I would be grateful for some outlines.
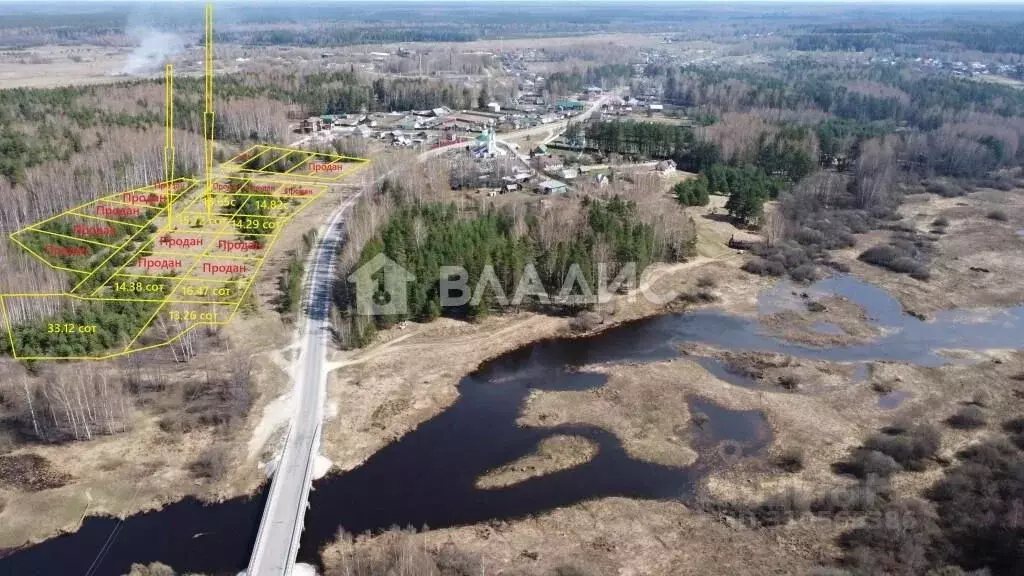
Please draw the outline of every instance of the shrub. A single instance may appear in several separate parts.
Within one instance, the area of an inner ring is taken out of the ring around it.
[[[159,562],[153,562],[152,564],[146,565],[139,563],[134,563],[131,565],[130,572],[125,576],[177,576],[171,567]]]
[[[482,558],[478,555],[460,549],[452,542],[446,542],[438,551],[434,560],[440,573],[445,576],[475,576],[483,573]]]
[[[921,265],[911,257],[907,256],[900,256],[891,261],[887,267],[891,270],[898,273],[912,273],[917,271],[920,269]]]
[[[988,219],[1001,222],[1005,222],[1009,219],[1007,214],[1002,210],[997,209],[987,212],[986,216]]]
[[[768,261],[766,267],[766,271],[769,275],[778,277],[779,276],[783,276],[786,272],[786,268],[784,263],[776,261]]]
[[[795,375],[791,374],[787,374],[779,377],[778,382],[779,386],[787,390],[793,391],[799,389],[799,378]]]
[[[696,291],[683,293],[676,297],[675,302],[686,304],[703,304],[716,302],[718,300],[718,296],[711,291],[702,289]]]
[[[794,281],[801,282],[814,282],[818,277],[817,267],[812,264],[804,264],[799,266],[790,272],[790,276]]]
[[[589,311],[585,311],[576,315],[569,323],[570,330],[576,333],[581,333],[590,332],[603,323],[603,319],[599,313]]]
[[[840,544],[846,552],[847,561],[855,567],[856,574],[872,574],[913,575],[924,574],[930,566],[930,548],[939,531],[935,515],[925,502],[913,498],[888,503],[880,509],[878,514],[870,516],[866,525],[847,532],[840,537]]]
[[[1024,574],[1024,525],[1019,520],[1021,503],[1024,498],[1024,454],[1011,444],[1000,439],[973,446],[958,454],[961,463],[933,486],[927,495],[935,504],[942,536],[935,554],[947,564],[954,564],[969,570],[988,568],[995,574]]]
[[[698,278],[697,283],[698,288],[713,288],[717,286],[717,282],[714,277],[707,274],[703,274]]]
[[[937,227],[947,227],[950,223],[949,219],[944,216],[939,216],[932,222],[932,226]]]
[[[818,313],[819,312],[823,312],[827,310],[827,307],[823,304],[817,301],[808,301],[806,304],[806,309],[810,312]]]
[[[342,532],[337,565],[326,570],[326,576],[372,576],[397,575],[479,576],[484,573],[483,559],[480,555],[459,549],[454,542],[447,542],[435,549],[426,545],[425,539],[410,530],[393,528],[379,534],[374,534],[372,539],[355,538]]]
[[[851,486],[836,488],[813,500],[811,504],[811,511],[819,515],[832,517],[836,516],[863,513],[875,510],[891,500],[892,496],[891,486],[887,479],[876,475]]]
[[[930,280],[931,275],[929,270],[923,267],[923,265],[909,274],[913,278],[922,281],[926,281]]]
[[[744,271],[763,276],[783,276],[786,272],[785,265],[775,260],[766,260],[758,258],[747,262],[741,267]]]
[[[850,273],[851,269],[850,266],[845,263],[831,260],[827,260],[822,262],[822,264],[838,272],[846,274],[846,273]]]
[[[895,388],[894,382],[886,380],[873,380],[870,386],[873,391],[880,394],[887,394],[893,392]]]
[[[1024,453],[1002,438],[969,447],[958,454],[960,463],[924,493],[931,503],[913,499],[893,500],[886,484],[865,482],[855,490],[871,487],[884,487],[873,498],[839,493],[815,500],[811,508],[816,513],[827,514],[836,510],[853,510],[867,514],[857,527],[840,536],[840,544],[844,550],[843,566],[858,576],[881,574],[901,575],[952,576],[1024,573],[1024,524],[1019,522],[1021,503],[1024,499]],[[1024,418],[1004,425],[1009,431],[1024,430]],[[907,426],[898,426],[902,434],[914,429]]]
[[[805,493],[794,488],[790,488],[784,492],[769,497],[756,508],[755,513],[757,521],[763,526],[770,526],[783,525],[794,519],[798,519],[808,513],[810,509],[810,502]]]
[[[933,182],[926,185],[926,190],[927,192],[939,195],[945,198],[949,198],[962,196],[965,194],[965,190],[958,186],[944,182]]]
[[[228,455],[226,449],[222,446],[211,446],[203,451],[197,459],[190,466],[190,470],[194,477],[201,479],[207,479],[212,481],[216,481],[223,478],[228,468]]]
[[[847,461],[837,463],[835,467],[836,471],[842,474],[848,474],[861,479],[872,477],[885,478],[902,470],[901,466],[890,456],[876,450],[857,448]]]
[[[947,419],[947,424],[954,428],[968,430],[986,426],[986,419],[983,411],[980,407],[973,405],[969,405],[961,408]]]
[[[913,234],[916,232],[916,228],[912,223],[901,221],[900,221],[884,226],[883,228],[897,233],[908,234]]]
[[[978,390],[973,394],[971,399],[969,403],[981,407],[986,407],[991,403],[992,395],[986,390]]]
[[[918,280],[928,280],[930,274],[924,261],[923,248],[927,247],[926,241],[922,238],[918,238],[915,234],[914,240],[904,239],[893,240],[889,245],[878,245],[865,250],[858,258],[863,262],[888,269],[895,272],[908,274]]]
[[[927,460],[933,458],[941,446],[941,437],[939,432],[934,426],[923,424],[914,427],[889,429],[871,437],[864,444],[865,448],[877,451],[890,457],[904,468],[910,470],[923,470]]]
[[[58,469],[46,458],[33,452],[0,456],[0,488],[11,488],[31,492],[55,489],[64,486],[73,479],[71,475]]]
[[[804,467],[804,456],[803,451],[798,448],[788,448],[774,458],[774,463],[776,467],[786,472],[793,473],[801,471]]]
[[[695,295],[696,299],[700,302],[705,303],[710,303],[717,302],[719,298],[715,293],[709,290],[699,290]]]
[[[807,245],[814,245],[823,243],[825,239],[825,235],[821,231],[808,228],[803,228],[794,235],[794,239],[800,244]]]
[[[878,245],[865,250],[859,257],[860,260],[867,263],[887,268],[892,261],[899,257],[899,253],[894,247],[887,245]]]
[[[755,258],[744,263],[741,267],[741,269],[747,272],[758,275],[764,275],[767,265],[766,261],[760,258]]]
[[[1013,434],[1024,434],[1024,417],[1018,417],[1005,422],[1001,427],[1007,432]]]

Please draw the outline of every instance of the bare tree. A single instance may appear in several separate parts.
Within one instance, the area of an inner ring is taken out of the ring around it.
[[[855,202],[858,207],[867,209],[888,204],[891,199],[890,195],[896,193],[893,189],[896,175],[896,169],[895,165],[896,155],[895,146],[896,142],[894,137],[869,140],[862,145],[860,154],[855,169],[854,178]]]

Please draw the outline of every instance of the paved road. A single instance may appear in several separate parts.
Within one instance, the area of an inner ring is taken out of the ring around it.
[[[569,122],[578,122],[586,120],[602,105],[610,100],[611,95],[604,95],[599,100],[592,102],[584,112],[568,119],[552,123],[501,134],[496,139],[497,143],[506,147],[517,155],[521,161],[529,165],[529,150],[524,150],[513,148],[511,140],[529,136],[544,135],[544,139],[539,144],[547,144],[554,140],[566,130]]]
[[[335,210],[319,232],[317,241],[308,259],[302,324],[298,333],[298,355],[292,365],[293,398],[296,406],[280,461],[272,479],[270,492],[246,575],[251,576],[285,576],[291,574],[295,564],[312,478],[314,461],[318,453],[326,389],[327,372],[324,368],[328,337],[330,333],[329,314],[335,260],[344,237],[344,214],[358,199],[361,192],[347,197]],[[554,135],[556,130],[564,130],[566,122],[562,122],[506,134],[502,138],[516,138],[543,129]],[[424,152],[418,156],[421,161],[459,145]],[[592,104],[588,110],[575,119],[584,119],[600,106],[603,99]],[[307,141],[308,137],[291,144],[296,147]],[[391,173],[393,169],[378,178],[378,183]]]
[[[303,321],[299,334],[299,352],[292,369],[293,393],[296,408],[281,459],[272,481],[270,493],[247,572],[249,576],[278,576],[291,574],[296,558],[312,477],[313,464],[319,448],[320,432],[326,388],[327,373],[324,369],[327,340],[330,332],[329,313],[334,265],[344,234],[344,213],[359,198],[357,194],[346,199],[335,211],[328,222],[319,231],[318,240],[307,263],[306,294]]]

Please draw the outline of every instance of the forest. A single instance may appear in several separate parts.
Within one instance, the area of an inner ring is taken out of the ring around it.
[[[589,87],[594,86],[606,89],[614,88],[628,82],[632,75],[632,67],[624,64],[606,64],[589,67],[582,71],[576,67],[566,72],[558,71],[551,74],[545,79],[545,87],[552,95],[563,96],[580,92]]]
[[[122,301],[106,300],[97,302],[90,302],[38,321],[15,325],[11,331],[11,339],[19,357],[69,357],[97,355],[118,346],[125,346],[154,314],[159,306],[159,302]],[[68,333],[47,329],[47,325],[62,325],[95,326],[95,331],[87,333],[72,332]],[[0,352],[10,354],[11,341],[4,339],[0,344]]]
[[[856,156],[861,142],[899,133],[898,162],[907,171],[923,177],[937,175],[971,179],[982,178],[994,170],[1022,165],[1024,130],[1024,93],[1011,87],[939,75],[928,75],[899,68],[872,66],[860,71],[824,68],[796,61],[783,66],[777,74],[741,69],[672,68],[652,65],[644,69],[643,86],[660,88],[663,97],[689,113],[714,114],[720,121],[702,130],[702,139],[719,145],[723,159],[757,164],[770,173],[788,172],[788,180],[795,182],[810,172],[807,155],[821,166],[845,169]]]
[[[634,206],[618,198],[606,202],[584,200],[585,223],[567,238],[545,243],[543,223],[536,214],[516,220],[513,216],[492,210],[472,218],[461,219],[453,205],[433,205],[413,206],[398,212],[381,231],[380,238],[367,244],[362,255],[363,263],[382,252],[421,279],[413,285],[409,314],[417,318],[437,317],[438,313],[475,317],[487,314],[491,304],[486,297],[474,307],[463,307],[453,310],[441,310],[437,282],[440,264],[467,268],[470,286],[478,283],[485,265],[493,266],[502,290],[507,296],[514,293],[527,263],[534,265],[546,292],[556,295],[562,287],[571,266],[578,265],[587,284],[594,287],[598,261],[610,265],[613,273],[623,264],[633,262],[641,269],[654,261],[679,259],[684,254],[666,254],[655,246],[652,228],[638,220]]]
[[[954,25],[929,25],[909,27],[881,26],[816,26],[793,37],[793,48],[802,51],[844,51],[889,50],[912,55],[926,54],[927,50],[941,43],[954,43],[963,49],[992,53],[1024,54],[1024,38],[1019,25],[969,23]],[[1018,74],[1022,74],[1022,69],[1018,67]]]
[[[428,320],[441,316],[478,319],[503,309],[502,294],[518,308],[571,312],[587,308],[594,303],[573,297],[586,295],[583,286],[596,291],[600,265],[604,267],[607,280],[614,279],[624,265],[633,264],[638,273],[654,262],[678,261],[692,254],[692,238],[669,243],[651,224],[642,221],[634,203],[615,197],[606,200],[590,199],[568,202],[557,211],[531,208],[525,211],[488,208],[481,212],[466,212],[451,204],[407,203],[398,206],[361,250],[353,270],[382,253],[416,277],[408,288],[408,313],[400,316],[376,316],[374,325],[367,325],[366,317],[350,314],[351,332],[357,345],[372,337],[373,329],[385,328],[406,319]],[[466,282],[474,296],[469,302],[442,308],[440,281],[441,266],[462,266],[467,272]],[[348,285],[336,295],[337,303],[343,311],[354,303],[354,286]],[[531,296],[523,287],[536,288],[528,276],[530,266],[536,271],[536,280],[550,298]],[[527,295],[521,302],[514,302],[517,292]],[[489,277],[486,268],[493,270],[493,277]]]

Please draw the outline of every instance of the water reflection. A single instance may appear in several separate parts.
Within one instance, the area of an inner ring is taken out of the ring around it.
[[[315,483],[299,558],[315,563],[320,546],[333,539],[339,527],[356,532],[398,525],[441,527],[532,514],[594,498],[613,495],[659,499],[686,497],[711,465],[759,450],[771,439],[762,413],[729,411],[696,398],[689,399],[691,412],[701,412],[708,418],[691,435],[700,457],[693,466],[681,468],[652,464],[632,458],[614,435],[601,428],[582,424],[523,429],[515,423],[530,390],[585,390],[604,385],[605,376],[579,368],[606,362],[645,362],[676,357],[680,343],[698,342],[725,350],[776,352],[809,359],[861,363],[883,359],[932,366],[949,361],[940,353],[944,349],[1020,348],[1024,337],[1024,307],[984,313],[943,312],[929,323],[905,314],[897,301],[879,288],[842,275],[813,285],[808,292],[842,295],[863,306],[874,323],[886,328],[884,336],[871,342],[830,348],[814,348],[790,343],[763,333],[757,321],[712,311],[658,317],[625,324],[587,338],[540,341],[487,362],[459,383],[460,397],[451,407],[380,451],[356,469]],[[18,551],[0,561],[1,575],[42,576],[81,574],[92,576],[126,574],[133,562],[162,561],[185,573],[234,574],[245,566],[261,513],[263,495],[204,506],[189,498],[156,512],[131,516],[123,522],[89,517],[79,531]],[[475,480],[489,470],[531,453],[544,438],[564,434],[585,436],[599,447],[597,455],[586,463],[499,489],[476,489]],[[727,373],[714,361],[697,360],[716,375]],[[726,375],[725,380],[746,386],[751,384]]]

